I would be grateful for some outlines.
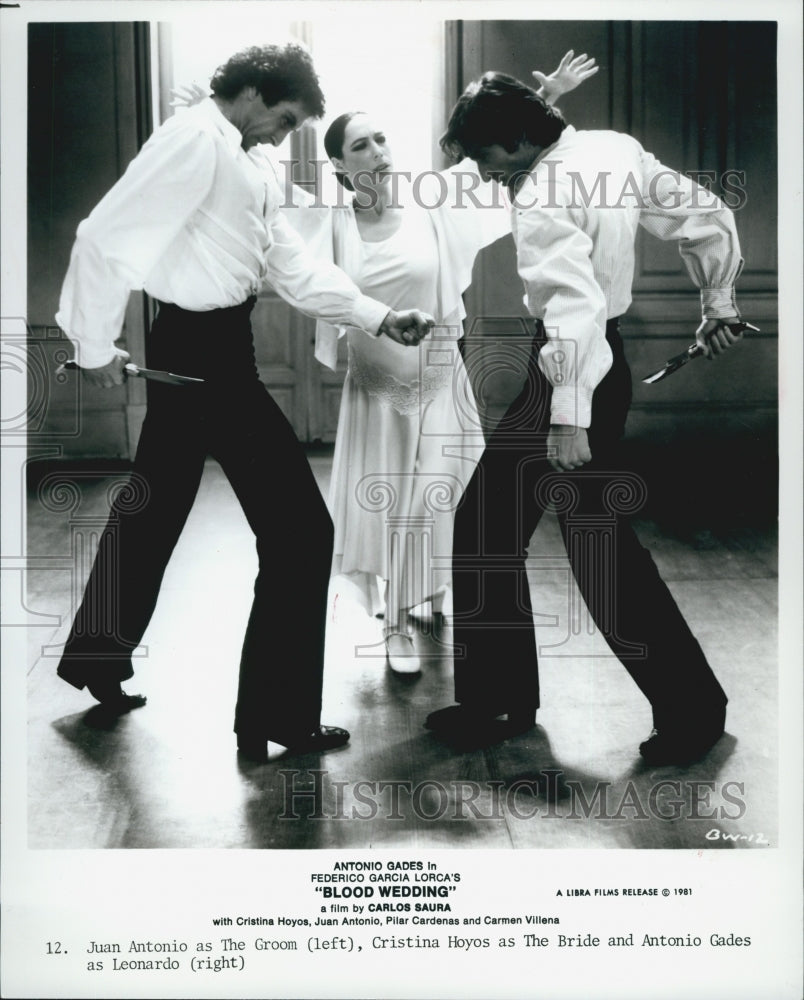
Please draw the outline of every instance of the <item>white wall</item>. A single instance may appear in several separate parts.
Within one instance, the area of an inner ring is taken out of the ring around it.
[[[161,105],[165,116],[165,95],[172,85],[198,83],[205,87],[216,68],[237,50],[251,44],[278,43],[301,38],[311,49],[327,103],[327,116],[313,127],[318,138],[316,156],[324,160],[323,135],[331,121],[345,111],[362,110],[371,114],[378,128],[386,130],[398,170],[414,172],[431,169],[435,134],[442,116],[444,49],[442,20],[411,16],[410,9],[404,14],[384,5],[367,6],[364,12],[334,13],[306,22],[275,16],[237,16],[222,24],[219,18],[175,18],[166,29],[160,24],[162,39],[162,64]],[[279,159],[287,157],[288,146],[279,151]]]

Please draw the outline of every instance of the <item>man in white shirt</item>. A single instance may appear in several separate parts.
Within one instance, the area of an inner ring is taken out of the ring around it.
[[[326,601],[332,549],[332,524],[302,448],[282,412],[258,379],[249,317],[262,281],[269,281],[285,299],[315,318],[354,326],[415,345],[433,324],[431,318],[414,310],[398,314],[365,295],[335,266],[318,263],[279,213],[284,194],[259,144],[278,145],[307,119],[323,115],[324,101],[310,56],[300,45],[252,47],[234,55],[211,79],[212,97],[173,117],[156,130],[124,174],[79,227],[56,319],[73,343],[83,379],[102,388],[122,383],[127,354],[116,347],[130,290],[143,289],[160,302],[147,344],[148,365],[203,379],[203,384],[179,387],[154,383],[148,385],[148,407],[134,463],[131,494],[115,504],[57,672],[65,681],[90,691],[112,717],[142,705],[146,699],[122,692],[121,681],[133,676],[131,653],[141,639],[153,611],[166,565],[192,506],[208,453],[221,462],[256,536],[259,562],[254,601],[243,648],[235,723],[239,751],[249,759],[265,761],[269,739],[295,752],[332,749],[349,740],[346,730],[320,725]]]
[[[535,639],[525,561],[527,545],[546,505],[554,505],[578,586],[598,627],[652,705],[654,731],[639,750],[649,764],[685,763],[704,755],[723,734],[727,700],[702,651],[625,515],[639,507],[644,488],[635,475],[619,471],[617,451],[631,399],[631,378],[617,324],[631,302],[635,235],[639,224],[663,240],[675,239],[691,278],[701,290],[703,320],[695,338],[711,359],[740,338],[733,286],[743,264],[732,213],[709,192],[661,164],[631,136],[607,131],[577,131],[530,88],[503,74],[489,73],[468,87],[454,109],[441,145],[455,156],[473,158],[483,178],[505,181],[511,196],[518,269],[536,330],[526,385],[492,435],[456,516],[453,554],[457,704],[430,714],[426,724],[436,731],[465,735],[507,713],[509,733],[531,728],[539,702]]]

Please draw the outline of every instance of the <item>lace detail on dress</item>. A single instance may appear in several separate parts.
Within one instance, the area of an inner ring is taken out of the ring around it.
[[[441,392],[451,386],[455,367],[449,364],[428,365],[424,367],[422,377],[406,382],[397,378],[384,369],[368,363],[349,345],[349,373],[354,382],[382,403],[391,407],[401,414],[410,415],[417,413]]]

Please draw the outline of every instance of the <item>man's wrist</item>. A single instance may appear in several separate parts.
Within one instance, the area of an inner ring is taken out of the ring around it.
[[[392,310],[389,312],[388,306],[368,296],[360,295],[353,307],[351,324],[373,337],[377,337],[382,332],[380,328],[386,321]]]
[[[741,317],[736,304],[736,298],[734,286],[721,288],[704,288],[700,290],[702,314],[703,320],[716,320],[730,318]]]
[[[552,390],[551,405],[551,424],[558,426],[566,426],[588,428],[591,423],[591,412],[593,391],[579,385],[570,385],[554,386]]]
[[[122,356],[116,348],[112,347],[108,349],[98,348],[89,348],[85,345],[76,345],[75,356],[75,360],[80,368],[89,370],[103,368],[112,362],[118,357]]]
[[[378,337],[386,333],[394,324],[396,314],[394,310],[389,310],[381,322],[376,332],[375,336]]]

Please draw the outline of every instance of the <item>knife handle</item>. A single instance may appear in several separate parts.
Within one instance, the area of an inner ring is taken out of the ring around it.
[[[749,330],[753,332],[760,332],[759,328],[747,322],[740,321],[739,323],[725,324],[733,334],[739,334]],[[703,350],[697,343],[690,346],[688,350],[690,358],[694,358],[703,354]]]
[[[759,328],[748,322],[741,321],[736,323],[726,324],[727,328],[734,334],[740,334],[746,331],[760,332]],[[697,344],[690,347],[690,358],[695,357],[703,353],[702,349]]]
[[[55,370],[55,374],[61,374],[65,371],[80,370],[80,367],[75,360],[68,360],[58,366]],[[138,366],[132,363],[127,363],[124,367],[124,374],[134,376],[139,375],[139,370]]]

